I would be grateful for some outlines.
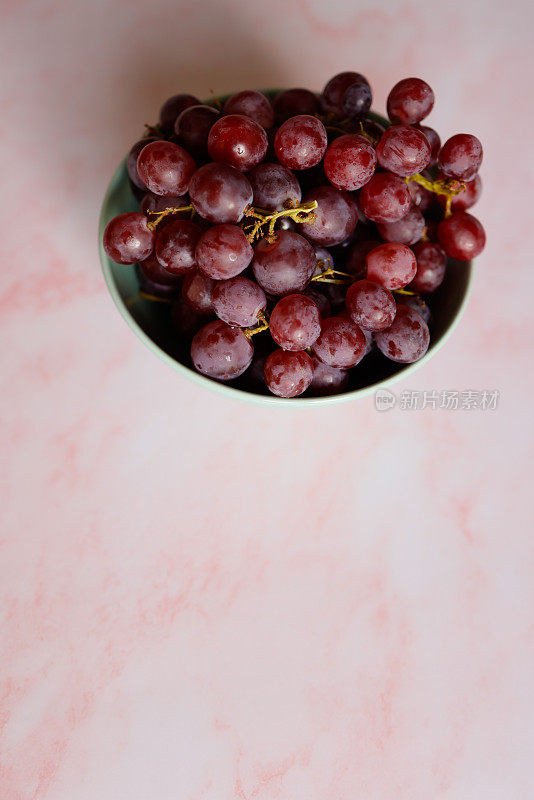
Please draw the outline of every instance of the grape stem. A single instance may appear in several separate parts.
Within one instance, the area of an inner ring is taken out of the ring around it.
[[[253,206],[249,206],[245,213],[245,217],[250,217],[256,220],[254,224],[245,231],[248,240],[252,243],[259,236],[273,236],[274,232],[274,227],[277,220],[283,217],[288,217],[297,223],[312,222],[315,220],[314,210],[319,206],[316,200],[298,205],[278,211],[272,212]],[[266,235],[261,228],[268,224],[268,230]]]
[[[353,282],[353,276],[348,273],[342,272],[331,267],[330,267],[312,278],[311,281],[345,285]],[[335,275],[342,276],[342,279],[332,277]],[[318,265],[322,263],[322,260],[318,260]]]
[[[253,328],[244,328],[243,333],[248,340],[254,335],[265,330],[269,329],[269,323],[267,319],[263,313],[259,312],[258,316],[258,320],[259,324]]]
[[[399,290],[393,290],[393,293],[408,296],[416,296],[417,294],[418,293],[412,291],[401,289]]]
[[[462,192],[467,185],[463,182],[452,179],[440,179],[432,181],[418,173],[404,178],[406,182],[414,181],[429,191],[439,195],[443,195],[447,198],[446,203],[445,216],[449,217],[451,213],[452,198]]]
[[[191,204],[183,207],[168,207],[161,211],[147,211],[146,213],[150,215],[156,215],[155,219],[147,224],[147,226],[151,231],[155,230],[160,221],[167,216],[171,214],[192,212],[191,219],[194,215],[194,209]]]

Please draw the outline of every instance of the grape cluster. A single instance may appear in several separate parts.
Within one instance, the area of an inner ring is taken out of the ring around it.
[[[110,221],[104,232],[104,249],[119,264],[136,266],[142,298],[169,302],[175,336],[186,343],[194,369],[215,380],[239,382],[244,388],[266,389],[282,398],[346,392],[351,373],[370,352],[404,365],[420,359],[429,347],[431,314],[425,297],[438,289],[446,277],[448,258],[466,262],[480,254],[486,241],[482,224],[468,212],[481,195],[482,145],[472,134],[457,134],[442,144],[436,130],[421,124],[434,107],[434,91],[420,78],[403,79],[392,88],[387,101],[389,124],[371,113],[372,90],[364,75],[346,71],[329,80],[321,95],[296,87],[271,96],[252,90],[238,92],[222,103],[216,99],[206,105],[188,93],[172,96],[162,106],[158,124],[131,148],[126,163],[132,189],[140,204],[140,211],[121,214]]]

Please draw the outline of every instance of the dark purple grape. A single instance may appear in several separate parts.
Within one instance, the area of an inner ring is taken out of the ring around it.
[[[196,158],[206,158],[208,153],[207,147],[208,137],[210,131],[214,123],[220,118],[220,114],[218,110],[210,106],[204,105],[196,105],[188,108],[181,112],[176,120],[175,127],[175,133],[179,140],[179,143],[192,155]]]
[[[316,217],[313,221],[300,224],[299,229],[311,242],[325,246],[330,246],[339,244],[349,237],[355,229],[358,219],[356,203],[349,193],[326,185],[317,187],[308,192],[303,199],[307,202],[317,201],[318,206],[313,213]]]
[[[253,190],[253,202],[255,206],[271,211],[278,211],[291,205],[292,206],[299,204],[301,200],[301,189],[298,181],[294,174],[286,167],[277,163],[261,163],[247,174]]]
[[[137,169],[137,160],[141,151],[146,145],[158,140],[158,137],[150,136],[151,137],[146,137],[138,141],[133,145],[128,154],[126,163],[127,167],[127,171],[130,179],[135,186],[140,189],[147,190],[146,184],[144,182],[139,176]]]
[[[358,275],[366,271],[366,257],[369,252],[380,244],[381,241],[366,239],[353,244],[350,249],[343,270],[344,271],[353,275]]]
[[[272,393],[282,398],[292,398],[302,394],[310,385],[313,375],[313,366],[309,355],[304,352],[293,352],[280,349],[271,353],[265,361],[264,374],[267,386]]]
[[[380,235],[385,242],[397,242],[409,245],[414,244],[420,240],[425,228],[425,220],[420,210],[414,207],[412,207],[403,218],[395,222],[383,223],[378,223],[377,228]]]
[[[280,231],[275,234],[274,240],[268,239],[262,239],[255,247],[253,263],[253,270],[256,280],[265,291],[275,296],[282,296],[303,291],[309,282],[315,271],[316,262],[314,249],[304,237],[291,231]]]
[[[413,280],[416,272],[416,258],[411,249],[402,243],[385,243],[371,250],[366,257],[368,279],[377,283],[392,291],[401,289]]]
[[[422,125],[416,125],[415,127],[421,131],[426,137],[429,143],[431,150],[431,158],[429,164],[431,166],[436,163],[441,146],[441,141],[439,135],[433,128]]]
[[[202,234],[201,228],[193,222],[184,220],[175,220],[158,232],[155,247],[155,254],[159,262],[167,271],[177,275],[184,275],[195,267],[195,249]]]
[[[248,171],[265,159],[268,145],[267,137],[263,128],[247,116],[232,114],[221,118],[212,126],[208,136],[208,152],[213,161],[226,163],[242,172]]]
[[[374,173],[370,180],[360,191],[358,198],[358,205],[365,216],[374,222],[392,222],[401,219],[409,210],[411,203],[411,195],[407,184],[399,177],[388,172]]]
[[[321,318],[325,318],[331,316],[332,310],[330,302],[326,296],[312,286],[308,286],[304,291],[303,294],[314,302],[318,308]]]
[[[155,233],[148,228],[148,222],[144,214],[137,212],[127,212],[119,215],[110,220],[105,229],[103,236],[103,245],[106,253],[115,262],[123,265],[136,263],[145,259],[152,253],[155,241]]]
[[[179,114],[186,108],[200,104],[200,100],[193,96],[188,94],[177,94],[166,100],[160,110],[159,119],[159,125],[163,132],[170,133],[173,131],[175,122]]]
[[[141,212],[148,216],[151,221],[148,212],[160,212],[170,207],[179,208],[189,206],[189,201],[187,196],[166,197],[159,196],[148,192],[143,196],[140,206]],[[190,211],[185,211],[178,214],[170,214],[166,217],[162,218],[158,225],[158,232],[165,225],[177,219],[189,219],[190,215]]]
[[[474,179],[465,183],[465,188],[459,193],[451,198],[451,209],[453,212],[466,210],[472,207],[478,200],[482,192],[482,182],[479,174],[477,174]],[[446,207],[446,197],[443,195],[438,195],[437,198],[439,203],[442,207]],[[440,173],[438,177],[442,178],[446,177]]]
[[[486,241],[485,231],[478,219],[466,212],[460,211],[445,219],[438,225],[438,240],[449,257],[461,261],[468,261],[476,257],[483,251]]]
[[[171,313],[173,325],[176,331],[183,337],[190,340],[200,328],[206,324],[206,316],[193,310],[189,304],[185,302],[181,295],[174,300]]]
[[[314,276],[318,275],[329,269],[334,269],[335,265],[333,256],[329,250],[321,246],[315,246],[316,267]]]
[[[354,283],[348,288],[346,298],[346,307],[353,322],[362,328],[373,332],[385,329],[391,325],[395,316],[396,306],[392,293],[380,285],[364,278]]]
[[[252,188],[247,178],[235,168],[227,164],[221,163],[209,163],[201,167],[194,173],[189,186],[189,195],[195,211],[202,217],[212,223],[237,223],[242,219],[246,210],[253,200]]]
[[[431,158],[431,152],[428,140],[420,130],[408,125],[393,125],[384,132],[376,148],[376,153],[379,164],[386,170],[402,177],[410,176],[419,173],[428,166]]]
[[[420,359],[427,351],[430,338],[428,327],[421,315],[406,305],[398,305],[394,321],[390,327],[373,335],[379,349],[387,358],[400,363],[411,363]]]
[[[191,346],[191,357],[194,365],[198,372],[209,377],[222,381],[233,379],[244,373],[251,363],[254,351],[251,341],[244,334],[240,328],[231,327],[220,319],[207,324],[195,334]]]
[[[408,125],[420,122],[431,112],[435,101],[434,92],[428,84],[419,78],[407,78],[398,82],[390,92],[387,101],[387,110],[388,116],[392,122]]]
[[[143,277],[152,282],[161,286],[170,286],[176,288],[181,282],[181,276],[172,273],[165,269],[156,258],[155,254],[152,254],[138,264],[139,272]]]
[[[369,181],[375,170],[377,162],[375,149],[366,138],[357,134],[347,134],[337,138],[329,145],[324,158],[324,170],[329,182],[339,189],[351,191],[359,189]]]
[[[214,288],[212,297],[214,311],[219,318],[230,325],[236,325],[242,327],[252,327],[257,324],[260,314],[265,310],[267,302],[265,292],[258,284],[242,275],[239,275],[228,280],[219,281]]]
[[[341,393],[347,390],[349,381],[349,371],[327,365],[320,361],[316,356],[312,356],[313,376],[309,389],[311,394],[315,396],[328,396]]]
[[[366,83],[361,82],[351,84],[346,90],[343,96],[342,105],[342,111],[344,115],[350,118],[355,118],[367,114],[372,105],[372,94],[370,86]]]
[[[361,329],[351,319],[340,316],[323,319],[321,325],[321,334],[312,347],[313,351],[319,360],[327,365],[345,369],[355,366],[365,356],[366,346],[366,339]]]
[[[312,345],[318,337],[321,331],[320,316],[319,310],[315,303],[308,297],[302,294],[293,294],[283,298],[277,302],[271,314],[269,323],[271,336],[279,346],[286,350],[297,351],[304,350]]]
[[[287,118],[298,115],[313,115],[319,112],[321,108],[319,98],[312,92],[306,89],[296,88],[283,91],[276,95],[272,103],[274,110],[278,117]]]
[[[180,146],[168,141],[160,140],[151,143],[142,149],[137,162],[137,169],[140,177],[152,193],[167,197],[181,195],[187,192],[190,180],[196,169],[196,164],[189,154]]]
[[[180,281],[174,276],[175,282],[166,284],[157,282],[153,280],[146,274],[142,271],[140,264],[137,264],[135,269],[139,285],[139,291],[163,299],[174,299],[179,289]],[[151,256],[142,263],[146,265],[149,261],[156,261],[155,256]],[[146,272],[150,272],[149,268]]]
[[[483,148],[477,137],[469,134],[457,134],[446,141],[439,152],[438,163],[441,172],[447,177],[462,181],[470,181],[474,179],[481,165],[483,158]]]
[[[217,282],[197,270],[194,270],[187,274],[183,280],[182,289],[182,296],[185,302],[195,311],[200,314],[208,315],[213,313],[213,291]]]
[[[266,96],[259,91],[251,90],[243,90],[233,95],[226,101],[223,111],[226,114],[247,116],[259,125],[266,129],[271,128],[274,122],[274,113],[272,105]]]
[[[424,294],[434,292],[441,284],[445,276],[447,260],[446,254],[442,247],[438,244],[433,242],[420,242],[412,248],[417,260],[417,270],[415,276],[410,285],[410,289]]]
[[[418,295],[411,296],[407,296],[403,297],[403,304],[420,314],[427,325],[429,325],[432,317],[428,303]]]
[[[369,85],[368,81],[364,76],[356,72],[342,72],[330,79],[324,88],[322,94],[322,104],[325,111],[333,113],[339,116],[343,116],[343,100],[345,93],[350,86],[363,83]]]
[[[282,164],[290,169],[299,170],[308,169],[318,164],[322,159],[326,151],[328,142],[326,131],[321,121],[311,115],[298,115],[290,118],[280,126],[275,136],[274,145],[277,158]]]
[[[199,269],[206,275],[216,280],[224,280],[234,277],[244,271],[251,261],[254,253],[253,249],[241,228],[232,224],[220,224],[208,228],[201,236],[196,247],[195,257]]]

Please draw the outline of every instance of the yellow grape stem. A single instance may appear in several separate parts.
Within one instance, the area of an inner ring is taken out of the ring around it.
[[[148,211],[147,214],[156,216],[156,218],[147,225],[150,230],[155,230],[160,221],[167,216],[171,214],[191,212],[194,216],[194,207],[190,204],[183,207],[168,207],[162,211],[159,212],[155,211]]]
[[[245,218],[253,218],[256,222],[245,232],[248,239],[252,243],[258,235],[263,235],[272,236],[274,233],[274,227],[277,220],[284,217],[288,217],[297,223],[313,222],[315,218],[314,210],[319,206],[316,200],[312,201],[279,211],[271,212],[257,207],[251,206],[245,211]],[[263,229],[264,225],[268,225],[267,233]]]

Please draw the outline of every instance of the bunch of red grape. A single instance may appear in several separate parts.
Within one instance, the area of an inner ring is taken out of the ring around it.
[[[441,286],[447,272],[447,258],[468,262],[483,250],[486,235],[480,222],[467,211],[481,196],[482,145],[473,134],[456,134],[442,145],[436,130],[421,124],[434,106],[434,92],[421,78],[407,78],[394,85],[386,102],[390,125],[370,111],[373,96],[368,81],[360,73],[344,72],[330,79],[320,96],[299,87],[270,96],[254,90],[237,92],[223,104],[216,99],[205,105],[189,94],[174,95],[161,107],[159,123],[131,148],[126,165],[134,194],[140,201],[140,211],[121,214],[110,221],[104,232],[104,249],[117,264],[137,265],[140,293],[146,299],[169,301],[175,335],[188,344],[191,362],[201,374],[223,382],[241,378],[242,386],[263,387],[282,398],[345,392],[351,373],[371,350],[404,365],[420,359],[428,349],[430,312],[425,298]]]

